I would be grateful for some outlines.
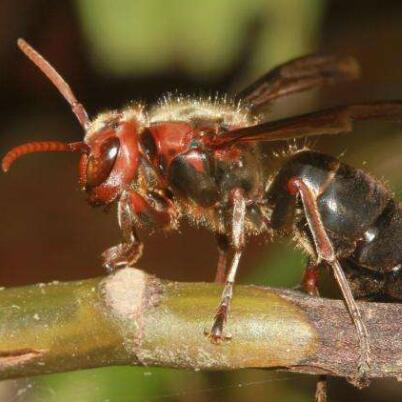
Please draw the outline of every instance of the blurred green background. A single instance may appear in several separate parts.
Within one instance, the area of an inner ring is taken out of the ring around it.
[[[81,0],[69,1],[29,0],[20,1],[2,0],[0,4],[0,147],[2,153],[23,141],[46,139],[78,141],[82,133],[67,105],[50,84],[15,48],[16,37],[25,37],[51,61],[71,85],[92,116],[105,109],[120,107],[130,100],[139,98],[152,103],[166,91],[201,94],[234,91],[275,65],[294,57],[319,50],[354,55],[362,63],[363,75],[360,81],[298,95],[278,101],[268,118],[276,118],[342,103],[365,100],[402,98],[402,2],[365,0],[208,0],[198,1],[170,0]],[[77,185],[77,155],[31,155],[19,161],[8,175],[1,175],[0,219],[2,231],[0,238],[0,286],[12,286],[55,280],[73,280],[103,274],[99,260],[100,252],[120,240],[114,211],[106,214],[88,207]],[[313,399],[314,377],[258,370],[246,370],[231,372],[196,372],[164,369],[119,367],[98,369],[0,383],[0,401],[64,402],[209,401],[308,401]],[[388,183],[399,198],[402,194],[402,128],[395,124],[372,122],[359,125],[356,134],[318,139],[313,148],[332,154],[357,167],[363,167]],[[209,281],[213,278],[217,254],[212,236],[205,231],[183,226],[181,232],[166,237],[158,234],[145,238],[145,254],[139,266],[163,278],[186,281]],[[239,282],[295,287],[303,272],[304,258],[287,240],[273,246],[262,239],[255,239],[248,247],[240,269]],[[379,381],[359,392],[342,380],[331,379],[329,386],[330,401],[394,401],[402,399],[402,386],[395,381]],[[325,278],[324,284],[327,294],[333,294],[335,286],[332,278]],[[272,147],[279,151],[284,145],[276,144]]]

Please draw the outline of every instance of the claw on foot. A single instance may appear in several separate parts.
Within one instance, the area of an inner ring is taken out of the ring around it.
[[[368,386],[370,382],[369,378],[368,378],[367,374],[370,368],[369,360],[369,356],[364,354],[360,356],[358,366],[358,373],[355,383],[356,381],[356,386],[359,388],[363,388]]]
[[[227,304],[223,304],[219,306],[219,307],[217,312],[215,316],[214,322],[210,331],[205,330],[204,333],[210,340],[213,344],[220,344],[226,341],[228,341],[233,337],[229,334],[224,334],[224,325],[227,320],[228,309]]]
[[[112,273],[118,268],[128,266],[132,266],[138,260],[142,253],[142,243],[122,243],[108,249],[102,253],[103,266],[106,268],[107,272]]]
[[[366,387],[370,384],[370,380],[368,376],[368,373],[370,369],[370,357],[369,348],[367,344],[366,347],[361,347],[361,351],[359,355],[357,370],[356,376],[349,379],[351,383],[360,389]]]
[[[217,333],[213,331],[213,327],[210,331],[206,329],[204,331],[204,335],[209,339],[211,343],[218,345],[229,341],[232,339],[232,335],[230,334]]]

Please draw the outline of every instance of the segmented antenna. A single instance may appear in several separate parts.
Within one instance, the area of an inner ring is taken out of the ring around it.
[[[69,143],[65,143],[57,141],[37,141],[23,144],[12,149],[6,154],[2,160],[1,166],[3,171],[7,172],[16,159],[17,159],[23,155],[30,153],[43,152],[77,152],[75,151],[88,152],[88,147],[85,143],[81,142]]]
[[[87,129],[90,121],[87,113],[83,105],[77,100],[70,87],[66,82],[50,63],[23,39],[21,38],[16,42],[21,51],[42,71],[58,90],[71,106],[73,112],[84,129]]]

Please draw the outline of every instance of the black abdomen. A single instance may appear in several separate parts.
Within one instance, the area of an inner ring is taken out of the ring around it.
[[[377,219],[366,231],[364,235],[364,240],[358,245],[354,254],[354,258],[358,264],[373,270],[384,272],[389,272],[397,270],[402,264],[402,207],[393,200],[390,200]]]
[[[402,206],[392,199],[392,195],[386,187],[366,173],[342,163],[334,157],[310,151],[303,151],[292,156],[285,164],[275,178],[267,194],[268,201],[273,208],[272,221],[274,229],[296,230],[303,245],[310,253],[314,253],[315,247],[299,199],[298,203],[287,191],[287,184],[292,177],[302,178],[316,194],[318,210],[327,233],[332,242],[338,257],[346,268],[351,267],[354,272],[361,270],[361,275],[375,276],[383,291],[397,295],[402,299]],[[387,290],[391,283],[396,284]]]

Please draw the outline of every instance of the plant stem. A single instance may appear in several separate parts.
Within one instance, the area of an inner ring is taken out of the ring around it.
[[[355,379],[358,356],[358,342],[353,324],[342,301],[311,297],[292,291],[241,285],[236,286],[234,299],[226,330],[233,338],[218,345],[212,343],[203,333],[210,328],[221,290],[219,285],[208,283],[182,283],[163,281],[132,268],[125,268],[110,276],[68,283],[52,283],[0,290],[0,379],[11,378],[95,367],[115,365],[140,365],[200,369],[230,369],[251,367],[278,368],[313,374],[327,374]],[[402,339],[401,334],[402,304],[359,303],[369,331],[372,353],[368,378],[402,376]]]

